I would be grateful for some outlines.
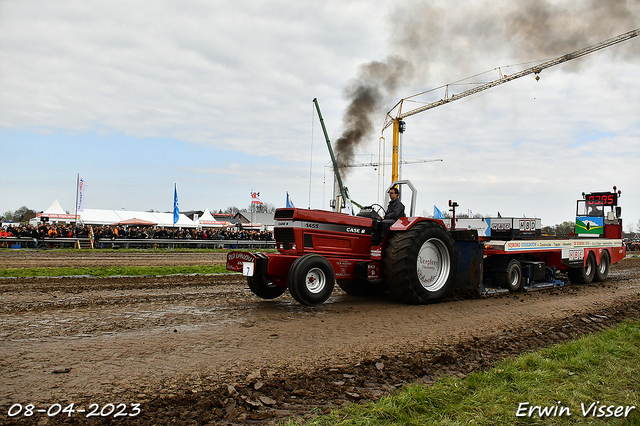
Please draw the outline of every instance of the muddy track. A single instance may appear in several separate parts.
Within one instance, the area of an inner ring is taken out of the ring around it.
[[[111,252],[91,251],[23,250],[13,250],[0,253],[0,268],[56,267],[97,267],[120,266],[154,266],[158,265],[167,266],[224,264],[226,257],[226,252],[190,251],[182,250],[172,251],[145,251]]]
[[[287,294],[271,302],[254,298],[239,275],[147,277],[0,279],[0,287],[0,410],[0,423],[86,424],[86,419],[78,414],[64,420],[62,416],[6,417],[7,410],[15,403],[43,406],[74,403],[76,407],[112,403],[141,404],[143,413],[126,421],[131,424],[268,424],[289,416],[308,416],[349,402],[375,399],[409,382],[430,383],[443,373],[463,376],[476,369],[489,367],[503,358],[605,328],[628,318],[640,318],[640,258],[630,258],[612,267],[610,280],[606,284],[573,285],[547,290],[474,299],[457,298],[430,306],[406,306],[385,298],[353,298],[336,289],[326,304],[314,308],[302,307]],[[151,264],[181,264],[202,257],[197,264],[221,262],[206,253],[172,253],[165,261],[155,253]],[[120,256],[120,265],[131,253],[110,253],[103,258],[94,254],[93,265]],[[71,261],[65,255],[45,253],[54,267]],[[13,252],[0,253],[0,264],[16,263]],[[93,419],[93,423],[110,423],[113,419]],[[72,252],[76,263],[83,256]]]

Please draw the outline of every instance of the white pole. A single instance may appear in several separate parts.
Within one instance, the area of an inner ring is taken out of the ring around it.
[[[75,202],[75,215],[74,219],[75,223],[74,237],[77,237],[77,231],[78,219],[77,221],[78,215],[78,209],[77,211],[78,205],[78,200],[79,180],[79,174],[78,172],[77,177],[76,193]]]

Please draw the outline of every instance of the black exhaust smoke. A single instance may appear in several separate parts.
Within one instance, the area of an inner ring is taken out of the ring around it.
[[[353,162],[356,148],[364,141],[371,137],[375,130],[374,124],[381,110],[392,100],[399,82],[411,78],[412,64],[400,57],[390,57],[384,62],[375,61],[361,66],[358,77],[345,90],[346,96],[350,101],[343,118],[344,133],[335,143],[335,149],[339,167]],[[346,174],[343,168],[342,175]]]

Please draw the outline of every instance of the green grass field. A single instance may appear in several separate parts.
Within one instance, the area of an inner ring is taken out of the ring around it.
[[[640,320],[623,324],[613,329],[583,337],[574,341],[506,360],[490,370],[473,373],[463,379],[446,377],[439,380],[432,386],[411,385],[374,403],[354,404],[313,420],[308,425],[513,425],[569,425],[578,424],[611,425],[640,425]]]

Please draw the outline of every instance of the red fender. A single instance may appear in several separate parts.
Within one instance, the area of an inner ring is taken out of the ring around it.
[[[438,219],[434,219],[421,217],[404,217],[399,219],[390,227],[390,231],[405,231],[411,229],[416,223],[427,221],[436,222],[444,226],[445,226],[443,221]]]

